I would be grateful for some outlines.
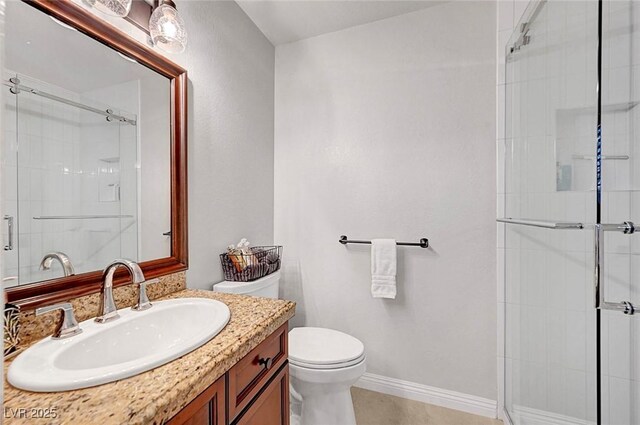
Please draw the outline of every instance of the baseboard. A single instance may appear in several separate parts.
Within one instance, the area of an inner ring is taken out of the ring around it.
[[[497,418],[497,401],[476,396],[433,387],[370,373],[366,373],[356,382],[355,386],[361,388],[386,394],[435,405],[461,411],[486,417]]]
[[[518,418],[520,423],[528,425],[594,425],[594,423],[586,420],[568,416],[553,412],[521,406],[513,406],[514,415]]]

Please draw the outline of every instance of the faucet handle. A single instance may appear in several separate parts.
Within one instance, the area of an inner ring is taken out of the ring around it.
[[[152,305],[148,298],[146,291],[147,285],[152,284],[159,282],[159,279],[155,278],[157,279],[153,279],[146,281],[140,282],[138,283],[139,293],[138,303],[132,307],[132,310],[139,311],[143,311],[152,307]]]
[[[53,339],[61,339],[73,336],[81,333],[82,331],[75,318],[72,305],[68,303],[60,303],[35,309],[35,315],[39,316],[46,313],[57,310],[62,310],[61,318],[52,336]]]

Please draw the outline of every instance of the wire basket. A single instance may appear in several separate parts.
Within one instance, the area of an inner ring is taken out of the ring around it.
[[[228,253],[220,254],[221,263],[226,281],[249,282],[268,275],[280,269],[282,246],[258,246],[251,248],[251,254],[230,254]]]

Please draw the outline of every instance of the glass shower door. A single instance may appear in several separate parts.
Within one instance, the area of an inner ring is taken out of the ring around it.
[[[569,2],[531,2],[506,51],[506,99],[504,216],[505,228],[505,409],[514,424],[569,424],[640,425],[640,152],[640,105],[640,5],[631,1]]]
[[[17,96],[3,96],[3,130],[2,149],[0,149],[1,175],[2,186],[1,191],[2,215],[0,224],[2,228],[2,244],[0,248],[3,252],[2,270],[0,274],[4,288],[15,286],[19,284],[19,274],[18,225],[18,189],[17,185],[18,177],[18,133],[17,117],[18,101]],[[7,81],[16,75],[5,73],[2,78]]]
[[[598,3],[590,1],[552,2],[531,2],[507,46],[506,59],[506,99],[504,217],[508,224],[504,226],[505,276],[505,408],[514,424],[525,425],[595,423],[597,414],[597,347],[596,314],[593,297],[594,252],[594,232],[586,224],[596,222],[595,146],[597,122],[597,89]]]
[[[6,217],[2,231],[6,247],[3,257],[3,277],[5,286],[14,286],[62,277],[63,270],[56,261],[47,270],[39,266],[46,253],[61,252],[68,256],[77,273],[99,270],[115,258],[138,259],[139,170],[138,151],[138,128],[136,115],[103,103],[94,99],[118,100],[109,87],[85,92],[74,92],[23,74],[5,71],[4,88],[9,94],[5,96],[4,120],[7,124],[3,141],[2,160],[2,191],[3,213]]]
[[[640,425],[640,105],[640,5],[631,1],[602,1],[602,30],[601,103],[600,112],[601,130],[600,187],[601,199],[598,206],[601,223],[619,224],[620,229],[602,227],[600,242],[596,248],[599,252],[600,277],[598,281],[600,348],[599,378],[600,384],[601,423],[608,425]]]

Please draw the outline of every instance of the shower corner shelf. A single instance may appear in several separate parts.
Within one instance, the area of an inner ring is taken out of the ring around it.
[[[608,104],[603,104],[601,108],[601,112],[605,113],[628,112],[640,103],[636,101],[629,102],[624,102]],[[576,114],[594,114],[597,112],[597,108],[594,106],[586,106],[582,107],[573,107],[558,109],[557,110],[558,113]]]
[[[602,155],[600,160],[628,160],[630,159],[629,155]],[[581,160],[594,160],[597,158],[593,155],[584,155],[574,154],[573,156],[572,154],[572,159]]]

